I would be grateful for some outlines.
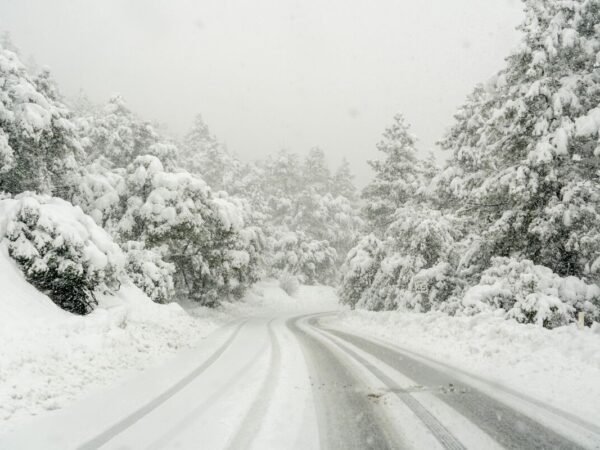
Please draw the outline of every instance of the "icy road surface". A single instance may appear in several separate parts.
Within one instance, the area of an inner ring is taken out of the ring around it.
[[[542,449],[600,448],[600,427],[478,378],[350,330],[327,329],[318,324],[321,318],[336,313],[320,313],[300,316],[255,317],[234,323],[214,333],[199,348],[183,353],[163,367],[148,371],[125,384],[43,418],[0,438],[0,449],[222,449],[407,449],[492,449],[497,448]]]

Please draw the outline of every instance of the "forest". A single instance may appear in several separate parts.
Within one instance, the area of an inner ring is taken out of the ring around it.
[[[527,2],[520,47],[506,58],[505,67],[488,81],[475,87],[439,142],[450,158],[442,164],[420,147],[402,113],[390,119],[377,146],[381,158],[368,162],[375,176],[359,194],[347,161],[332,172],[323,149],[311,148],[304,156],[283,150],[262,160],[242,162],[215,137],[199,114],[186,136],[176,136],[131,111],[122,96],[114,96],[103,105],[92,104],[83,93],[76,98],[64,98],[48,70],[34,72],[22,62],[18,50],[6,34],[0,54],[0,192],[1,230],[3,245],[31,283],[69,313],[86,314],[95,309],[98,292],[116,292],[124,279],[130,280],[156,302],[165,303],[186,299],[208,306],[242,298],[248,287],[262,278],[275,278],[291,294],[300,283],[339,286],[340,302],[354,308],[381,310],[441,311],[450,315],[469,315],[500,310],[506,318],[551,328],[584,319],[587,325],[600,318],[600,181],[600,73],[599,7],[596,2]]]
[[[339,450],[453,449],[600,449],[600,0],[528,0],[484,3],[480,0],[384,0],[380,2],[291,0],[231,1],[63,0],[0,1],[0,60],[0,450],[174,449]]]

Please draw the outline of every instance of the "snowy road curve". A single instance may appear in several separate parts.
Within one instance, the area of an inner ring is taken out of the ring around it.
[[[582,419],[573,417],[503,388],[371,338],[345,330],[323,328],[318,321],[327,314],[252,318],[230,325],[211,336],[200,349],[187,353],[167,367],[149,371],[140,378],[88,401],[84,401],[0,438],[0,448],[13,449],[55,448],[106,449],[287,449],[390,449],[413,448],[441,449],[546,448],[600,448],[600,428]]]

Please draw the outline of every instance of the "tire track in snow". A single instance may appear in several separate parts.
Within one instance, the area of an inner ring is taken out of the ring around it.
[[[531,404],[548,411],[564,419],[589,431],[589,432],[600,436],[600,426],[568,412],[523,393],[509,387],[445,363],[403,348],[390,342],[382,340],[373,336],[353,335],[359,337],[379,346],[393,351],[401,357],[413,357],[417,360],[432,364],[432,365],[446,369],[449,371],[479,382],[484,384],[498,391],[511,395]],[[333,332],[342,330],[324,329],[324,331]],[[433,369],[439,371],[441,369]]]
[[[324,332],[316,327],[309,320],[309,325],[313,327],[315,331],[354,359],[386,385],[388,389],[396,395],[415,415],[431,432],[444,448],[451,450],[467,450],[460,441],[434,416],[417,400],[408,392],[391,379],[380,370],[350,349],[332,339]]]
[[[209,407],[222,397],[234,387],[236,381],[244,378],[248,371],[260,361],[260,357],[266,349],[266,345],[260,348],[248,362],[227,379],[222,388],[214,392],[203,402],[197,406],[181,421],[174,427],[166,432],[161,436],[151,445],[147,447],[147,450],[162,450],[169,447],[168,444],[184,430],[199,420],[205,413],[209,411]]]
[[[112,426],[100,434],[78,447],[78,450],[94,450],[105,444],[161,405],[170,398],[180,391],[213,364],[228,348],[239,333],[246,321],[244,319],[235,329],[227,340],[210,356],[199,366],[166,391]]]
[[[502,445],[511,448],[583,448],[575,443],[529,417],[507,406],[472,387],[468,387],[467,393],[457,395],[445,395],[437,394],[438,399],[449,405],[491,436]],[[323,333],[332,335],[358,348],[422,385],[439,386],[452,384],[456,389],[463,384],[456,380],[452,376],[428,366],[401,353],[385,347],[370,340],[337,330],[322,330],[316,327]],[[389,386],[395,394],[412,397],[408,392],[404,394],[392,386]],[[316,318],[311,319],[313,327]],[[350,348],[348,352],[355,353]],[[362,358],[356,354],[357,359]]]
[[[365,450],[367,449],[380,450],[402,448],[396,431],[387,419],[368,399],[362,390],[356,387],[363,384],[353,371],[340,358],[339,352],[335,352],[320,339],[299,326],[298,322],[315,314],[307,314],[302,316],[291,318],[285,324],[298,340],[302,349],[309,371],[317,416],[320,448],[325,449]]]
[[[260,429],[260,425],[266,415],[281,372],[281,347],[273,329],[274,318],[268,324],[271,353],[269,367],[269,371],[254,401],[242,421],[236,433],[231,440],[227,447],[233,450],[250,448]]]

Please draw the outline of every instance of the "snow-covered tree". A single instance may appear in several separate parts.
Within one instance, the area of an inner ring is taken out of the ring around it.
[[[364,213],[371,226],[380,233],[384,231],[396,209],[408,201],[413,199],[422,185],[423,171],[422,163],[418,160],[415,147],[416,139],[409,131],[409,126],[402,115],[396,115],[392,125],[385,130],[382,141],[377,144],[377,149],[385,155],[385,159],[369,161],[369,164],[375,173],[374,179],[363,189],[362,197],[366,202]]]
[[[356,200],[357,195],[356,191],[356,187],[354,184],[354,176],[351,171],[348,161],[344,158],[333,176],[331,180],[331,194],[334,196],[341,196],[346,198],[352,202]]]
[[[223,298],[240,296],[259,276],[264,240],[261,230],[245,224],[251,213],[248,203],[222,192],[214,194],[202,179],[186,172],[168,172],[157,157],[147,155],[139,157],[125,169],[113,169],[110,164],[99,159],[85,168],[79,190],[73,200],[108,230],[122,246],[128,259],[127,269],[133,281],[152,298],[161,302],[172,300],[176,293],[180,298],[187,297],[208,305],[216,304]],[[175,291],[170,288],[172,277]],[[176,269],[174,274],[170,269],[171,265]]]
[[[303,163],[302,168],[302,176],[303,182],[311,186],[316,191],[321,194],[330,193],[331,174],[327,164],[324,151],[317,147],[310,149],[310,150]]]
[[[102,108],[98,110],[92,110],[92,115],[80,122],[80,132],[87,142],[86,148],[88,161],[92,161],[99,157],[107,158],[115,167],[125,167],[134,161],[138,156],[147,155],[152,155],[160,158],[163,164],[168,167],[172,167],[178,151],[177,147],[159,134],[152,124],[137,117],[129,108],[121,96],[115,95],[109,99],[108,103]]]
[[[489,86],[478,88],[458,116],[456,124],[443,142],[443,146],[454,153],[451,163],[441,176],[443,191],[451,193],[456,204],[482,224],[482,237],[493,245],[490,255],[523,257],[548,267],[558,274],[593,278],[592,269],[600,254],[600,217],[597,206],[600,199],[600,181],[598,168],[600,116],[598,106],[600,102],[600,79],[598,75],[598,54],[600,50],[599,3],[595,0],[565,2],[556,0],[536,1],[525,2],[526,18],[520,28],[523,33],[521,45],[507,60],[506,66]]]
[[[9,31],[4,31],[0,37],[0,47],[13,53],[17,55],[18,56],[20,56],[20,50],[15,44]]]
[[[118,231],[122,241],[142,241],[148,249],[166,247],[161,252],[166,262],[176,265],[175,286],[179,293],[207,305],[212,305],[229,296],[240,297],[249,285],[257,280],[257,252],[260,248],[260,238],[256,232],[245,228],[242,210],[227,198],[213,198],[211,191],[203,180],[185,172],[175,173],[165,171],[160,161],[153,156],[141,156],[128,166],[126,176],[126,209],[118,224]]]
[[[70,112],[59,100],[59,96],[47,71],[35,78],[30,76],[23,64],[15,53],[0,47],[0,79],[2,83],[0,90],[0,191],[19,193],[27,190],[43,193],[55,193],[61,195],[65,194],[65,189],[74,184],[74,178],[82,150]]]
[[[289,218],[289,229],[301,231],[315,239],[326,241],[337,250],[341,265],[348,250],[355,244],[364,223],[357,213],[356,209],[346,197],[339,196],[335,197],[328,193],[324,195],[319,194],[314,188],[299,192],[296,198],[295,214]]]
[[[196,115],[192,128],[186,136],[183,141],[178,163],[183,169],[201,176],[213,190],[224,190],[230,193],[237,193],[235,187],[239,183],[238,176],[241,171],[241,164],[237,159],[230,155],[225,147],[210,131],[208,126],[200,115]]]
[[[384,239],[380,241],[371,236],[364,238],[349,254],[345,267],[340,293],[341,301],[360,308],[375,310],[391,310],[396,309],[426,311],[433,309],[445,309],[445,303],[460,294],[465,284],[455,275],[460,258],[457,244],[462,234],[454,219],[426,206],[407,205],[396,210],[385,233]]]
[[[331,247],[327,241],[320,241],[312,239],[303,232],[277,231],[272,239],[273,255],[269,262],[272,275],[279,276],[284,273],[293,275],[306,284],[333,284],[337,275],[336,268],[337,253],[335,249]]]
[[[144,242],[128,241],[124,244],[124,249],[126,257],[126,270],[133,283],[141,289],[154,301],[158,303],[166,303],[172,300],[175,295],[175,287],[173,277],[176,269],[174,264],[166,262],[161,254],[165,250],[161,248],[154,250],[146,249]]]
[[[20,265],[28,281],[51,298],[57,305],[66,310],[78,314],[86,314],[92,311],[97,304],[96,294],[109,291],[113,292],[118,289],[123,271],[124,261],[123,253],[111,237],[79,209],[67,202],[56,198],[26,193],[12,198],[0,200],[0,239],[6,236],[9,255]]]
[[[383,244],[375,235],[369,234],[361,239],[357,245],[348,252],[346,259],[342,268],[342,277],[338,293],[341,303],[346,304],[354,308],[358,303],[363,304],[367,302],[363,297],[364,293],[369,291],[377,273],[381,267],[381,262],[385,255]]]
[[[73,194],[71,200],[74,204],[79,206],[101,226],[115,236],[118,224],[124,214],[127,205],[126,198],[126,172],[124,168],[112,168],[113,164],[106,158],[100,157],[82,168],[77,188]]]
[[[267,194],[284,199],[291,198],[303,189],[302,180],[302,166],[298,155],[286,150],[281,150],[273,156],[268,157],[263,163],[265,180],[265,189]]]

